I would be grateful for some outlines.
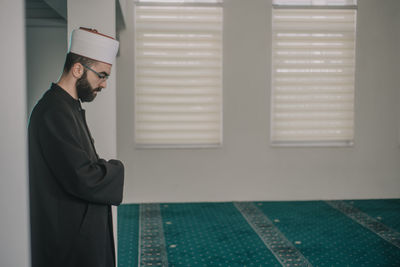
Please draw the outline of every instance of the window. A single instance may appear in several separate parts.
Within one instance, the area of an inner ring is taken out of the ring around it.
[[[355,68],[356,0],[275,0],[272,12],[272,82],[271,109],[271,140],[273,145],[351,145],[354,138],[354,80]]]
[[[135,131],[135,145],[146,147],[192,147],[215,146],[221,145],[222,141],[222,12],[221,1],[213,0],[138,0],[135,6]]]

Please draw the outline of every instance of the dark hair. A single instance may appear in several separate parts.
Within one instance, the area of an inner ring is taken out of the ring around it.
[[[64,73],[68,73],[71,69],[72,67],[75,63],[79,63],[84,64],[90,67],[91,66],[96,62],[96,61],[89,58],[78,55],[70,52],[70,53],[67,54],[65,62],[63,71]]]

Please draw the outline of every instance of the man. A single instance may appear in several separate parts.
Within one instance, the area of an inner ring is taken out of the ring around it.
[[[32,112],[29,125],[29,157],[31,225],[32,267],[106,267],[115,266],[115,259],[111,205],[119,205],[122,200],[124,173],[123,164],[117,160],[103,160],[97,154],[85,118],[85,111],[81,107],[80,101],[90,103],[105,86],[120,43],[112,38],[101,34],[94,30],[81,28],[73,31],[69,53],[67,55],[62,76],[43,96]]]

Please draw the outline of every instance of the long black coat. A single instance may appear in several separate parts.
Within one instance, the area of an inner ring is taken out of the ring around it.
[[[79,102],[70,96],[67,92],[54,83],[34,108],[30,118],[29,127],[29,162],[30,184],[31,237],[32,253],[32,267],[107,267],[115,265],[115,260],[111,205],[119,205],[122,200],[122,196],[124,177],[124,166],[119,160],[111,160],[107,161],[98,157],[85,118],[85,114]]]

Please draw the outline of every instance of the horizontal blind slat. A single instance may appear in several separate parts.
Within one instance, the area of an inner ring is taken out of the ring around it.
[[[293,120],[318,120],[322,119],[329,120],[339,119],[343,120],[352,119],[354,118],[353,112],[345,111],[320,111],[316,112],[310,111],[301,111],[291,112],[285,111],[287,112],[275,112],[273,116],[278,120],[276,121]]]
[[[278,5],[301,5],[310,6],[317,5],[322,6],[326,5],[339,6],[345,6],[349,5],[352,6],[357,5],[357,0],[273,0],[273,4]]]
[[[136,90],[136,94],[139,95],[141,94],[146,95],[212,95],[214,94],[219,95],[219,88],[215,87],[191,87],[193,88],[187,87],[183,88],[173,87],[140,87],[142,88]]]
[[[221,3],[224,1],[222,0],[133,0],[137,3],[151,4],[155,3],[156,4],[160,4],[164,3],[164,4],[168,3],[173,4],[200,4],[216,4]]]
[[[212,113],[213,112],[190,113],[185,113],[185,114],[174,112],[164,113],[160,113],[154,112],[152,113],[139,113],[137,116],[137,122],[216,122],[220,123],[220,119],[216,116],[218,112]]]
[[[175,105],[147,104],[143,105],[137,104],[136,107],[136,112],[137,114],[142,113],[154,113],[163,112],[167,114],[168,113],[175,113],[179,112],[186,113],[205,113],[203,112],[211,113],[215,113],[214,115],[216,119],[219,119],[220,105],[209,105],[211,104],[203,105],[186,105],[188,104],[182,105]]]
[[[212,50],[204,51],[206,50],[198,51],[173,50],[157,49],[141,49],[136,46],[136,59],[149,59],[153,58],[158,59],[165,58],[172,59],[176,59],[178,60],[182,58],[189,59],[210,59],[221,60],[221,54],[219,50]]]

